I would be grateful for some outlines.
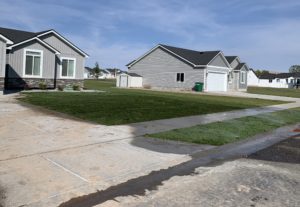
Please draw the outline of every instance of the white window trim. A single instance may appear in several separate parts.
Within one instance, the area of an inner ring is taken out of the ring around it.
[[[43,74],[43,52],[42,50],[30,49],[26,49],[25,47],[23,57],[23,77],[30,78],[42,78]],[[26,53],[29,52],[37,52],[41,53],[40,69],[40,75],[36,76],[38,75],[26,75]]]
[[[240,83],[245,84],[246,80],[246,72],[242,71],[241,70],[241,75],[242,77],[244,73],[244,79],[243,81],[241,77],[240,82]]]
[[[184,72],[176,72],[176,73],[175,77],[176,83],[185,83],[185,73]],[[181,81],[177,81],[177,74],[179,73],[180,74],[184,74],[184,81],[183,82]]]
[[[76,75],[76,58],[65,57],[61,57],[60,60],[60,78],[63,79],[75,79]],[[63,76],[62,73],[62,64],[63,60],[73,60],[74,62],[74,70],[73,75],[72,77],[68,76]]]

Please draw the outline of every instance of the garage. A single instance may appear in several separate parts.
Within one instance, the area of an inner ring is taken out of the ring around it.
[[[207,86],[206,90],[209,92],[222,92],[227,91],[227,74],[225,73],[215,72],[209,71],[207,74]]]
[[[142,76],[139,75],[134,73],[130,73],[126,74],[122,74],[118,76],[117,75],[117,80],[116,85],[117,87],[130,88],[139,88],[143,87],[143,80]]]

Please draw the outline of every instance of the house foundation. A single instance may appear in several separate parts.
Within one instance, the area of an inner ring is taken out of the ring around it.
[[[6,79],[6,84],[5,84],[7,89],[39,89],[41,84],[45,84],[47,89],[54,89],[55,86],[54,79],[50,79],[40,78],[42,79],[36,78],[10,78]],[[79,85],[82,89],[84,85],[84,80],[74,79],[57,79],[56,82],[56,89],[58,86],[62,86],[64,87],[68,85]],[[0,80],[0,91],[1,89],[1,77]],[[4,77],[3,79],[3,89],[4,87]]]

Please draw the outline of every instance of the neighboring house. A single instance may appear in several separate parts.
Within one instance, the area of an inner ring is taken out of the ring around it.
[[[225,56],[226,59],[231,66],[232,70],[229,72],[228,79],[228,87],[230,91],[246,91],[247,89],[248,84],[248,80],[247,76],[249,69],[246,63],[241,62],[239,57],[237,56]]]
[[[248,72],[248,77],[247,75],[248,81],[248,86],[258,86],[259,82],[259,78],[258,77],[253,69],[250,69]]]
[[[85,67],[84,70],[84,79],[90,79],[94,77],[93,73],[93,69],[89,67]]]
[[[123,71],[119,69],[115,68],[113,69],[109,68],[105,70],[109,73],[109,75],[108,73],[106,78],[111,79],[116,79],[118,75],[126,73],[126,72]]]
[[[46,83],[48,88],[54,88],[59,85],[74,84],[78,84],[83,85],[85,59],[88,55],[60,34],[54,30],[49,30],[36,33],[4,28],[0,28],[0,89],[6,88],[8,89],[30,87],[39,87],[39,83],[43,82]]]
[[[258,86],[263,87],[284,88],[293,88],[300,85],[300,73],[284,73],[274,74],[268,73],[260,76],[259,75],[259,79]]]
[[[238,65],[232,67],[221,51],[196,51],[159,44],[142,56],[126,65],[128,68],[128,74],[133,73],[142,77],[142,81],[143,87],[164,88],[170,88],[190,90],[194,87],[196,82],[203,82],[205,91],[228,91],[229,89],[236,90],[247,88],[247,67],[245,64],[239,65],[241,63],[235,58],[231,61],[238,61]],[[234,78],[240,78],[244,82],[238,85],[238,81],[234,80]],[[228,77],[231,72],[232,77],[228,82]]]
[[[110,75],[110,72],[105,69],[101,69],[100,72],[99,79],[108,79]]]

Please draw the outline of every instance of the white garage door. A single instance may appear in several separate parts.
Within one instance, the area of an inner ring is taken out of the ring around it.
[[[207,79],[207,91],[212,91],[210,92],[217,91],[227,91],[227,75],[226,73],[208,72]]]

